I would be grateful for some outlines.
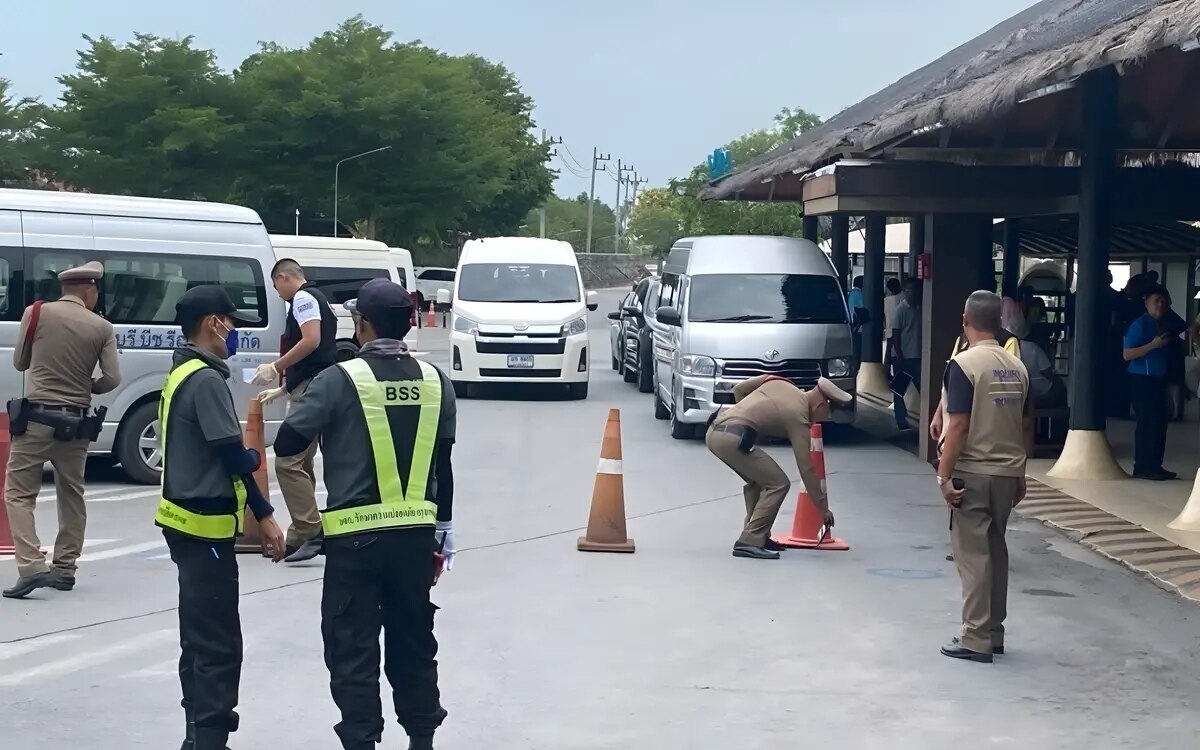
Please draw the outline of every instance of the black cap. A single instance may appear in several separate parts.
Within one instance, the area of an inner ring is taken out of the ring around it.
[[[403,287],[388,279],[376,278],[367,282],[360,288],[358,297],[343,304],[344,308],[353,312],[358,312],[369,320],[381,320],[391,315],[400,314],[408,317],[413,307],[412,298]]]
[[[180,298],[176,305],[176,322],[185,328],[207,315],[223,315],[233,320],[236,326],[246,326],[261,322],[258,316],[240,312],[234,304],[223,287],[215,285],[201,285],[188,290]]]

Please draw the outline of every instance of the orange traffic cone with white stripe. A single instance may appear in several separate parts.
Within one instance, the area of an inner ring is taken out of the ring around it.
[[[578,539],[577,547],[581,551],[613,552],[634,553],[635,542],[627,537],[626,521],[624,505],[620,413],[618,409],[610,409],[603,435],[600,457],[595,479],[593,495],[586,535]]]
[[[435,302],[431,301],[428,304],[427,317],[425,327],[432,328],[436,327],[436,319]]]
[[[256,398],[250,398],[244,441],[245,447],[258,451],[260,458],[260,463],[253,473],[255,481],[264,497],[269,500],[269,482],[266,462],[267,458],[262,403]],[[244,521],[243,534],[238,537],[235,543],[235,553],[258,553],[265,557],[268,556],[262,546],[258,523],[248,505],[244,512]]]
[[[814,549],[826,551],[844,551],[850,549],[849,545],[843,540],[832,535],[832,529],[824,527],[823,519],[807,490],[799,493],[791,534],[787,536],[773,536],[773,540],[779,544],[791,548]],[[820,481],[823,492],[827,492],[826,473],[823,445],[823,431],[820,423],[810,427],[810,458],[817,476]]]

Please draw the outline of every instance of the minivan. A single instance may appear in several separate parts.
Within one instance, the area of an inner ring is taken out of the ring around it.
[[[796,238],[755,236],[712,236],[681,239],[674,244],[663,266],[656,299],[645,304],[656,311],[645,318],[652,335],[655,360],[654,385],[656,419],[670,419],[672,436],[681,439],[698,436],[715,409],[733,401],[732,387],[740,380],[764,374],[784,377],[804,389],[814,388],[819,377],[826,376],[847,392],[855,393],[855,367],[848,311],[843,291],[829,258],[811,241]],[[833,411],[836,422],[853,422],[854,408]]]
[[[93,398],[93,406],[108,407],[102,433],[90,448],[90,455],[114,458],[133,481],[149,484],[160,482],[161,466],[157,412],[160,393],[171,366],[173,350],[183,342],[182,332],[175,323],[175,304],[186,290],[202,284],[218,284],[226,289],[239,310],[259,317],[261,325],[240,330],[239,352],[229,361],[233,375],[230,384],[240,420],[245,423],[250,399],[261,389],[246,382],[257,366],[276,360],[284,327],[284,304],[268,281],[275,257],[263,223],[254,210],[225,204],[62,192],[0,189],[0,395],[5,400],[25,393],[25,378],[11,364],[23,310],[35,301],[58,299],[58,272],[95,260],[105,268],[98,312],[114,325],[122,381],[115,391]],[[271,445],[286,410],[282,402],[265,407],[264,419],[267,444]]]
[[[399,274],[390,248],[382,242],[371,240],[294,235],[270,235],[277,259],[289,258],[298,262],[303,269],[307,280],[327,297],[337,317],[337,360],[343,361],[353,358],[358,352],[353,322],[350,313],[343,307],[344,303],[356,297],[362,285],[373,278],[385,278],[405,286]],[[415,308],[414,327],[405,340],[410,347],[415,344]]]
[[[566,384],[573,398],[586,398],[589,384],[588,311],[597,309],[596,293],[584,290],[574,249],[569,243],[556,240],[523,237],[468,240],[461,253],[452,300],[449,377],[458,396],[469,397],[472,385],[484,383]]]

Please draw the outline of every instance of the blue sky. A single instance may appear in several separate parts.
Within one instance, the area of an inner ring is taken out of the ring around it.
[[[559,138],[586,167],[594,146],[632,165],[654,186],[687,172],[716,147],[749,130],[766,126],[782,106],[800,106],[827,118],[1032,4],[1034,0],[861,0],[856,3],[804,0],[751,0],[742,4],[709,0],[611,0],[605,3],[541,0],[365,0],[345,4],[319,0],[207,0],[200,2],[53,0],[37,3],[8,0],[0,35],[0,77],[11,79],[18,94],[55,99],[59,88],[55,77],[73,68],[84,34],[127,40],[136,32],[195,37],[198,45],[215,49],[222,65],[232,69],[263,40],[298,47],[356,12],[394,32],[398,40],[417,40],[452,53],[473,52],[508,65],[535,101],[537,124]],[[587,189],[587,183],[556,163],[562,174],[555,189],[569,196]],[[603,175],[597,181],[597,194],[611,204],[616,185]]]

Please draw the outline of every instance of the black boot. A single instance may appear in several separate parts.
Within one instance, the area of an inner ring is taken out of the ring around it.
[[[208,727],[196,727],[194,737],[194,750],[230,750],[225,746],[230,732],[225,730]]]
[[[409,750],[433,750],[433,735],[427,735],[429,736],[415,737],[410,737],[410,741]]]

